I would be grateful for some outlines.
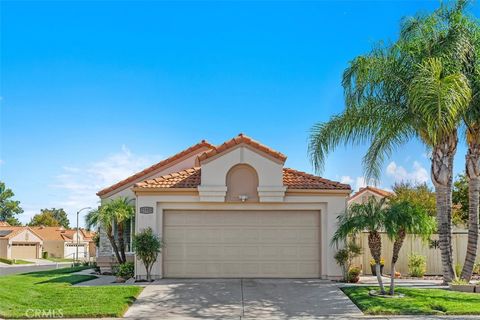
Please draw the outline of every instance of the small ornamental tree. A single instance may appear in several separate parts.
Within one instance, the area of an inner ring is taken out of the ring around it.
[[[151,270],[153,266],[157,259],[158,255],[161,251],[164,245],[163,241],[156,235],[153,232],[151,228],[147,228],[139,233],[133,236],[133,247],[135,252],[137,256],[143,263],[145,267],[147,275],[147,281],[151,282]]]

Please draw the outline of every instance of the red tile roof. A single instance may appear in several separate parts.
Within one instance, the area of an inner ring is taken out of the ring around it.
[[[119,182],[111,186],[101,190],[97,194],[98,196],[102,196],[121,187],[133,182],[141,177],[151,173],[162,168],[162,167],[166,166],[174,161],[184,157],[203,148],[207,148],[212,149],[215,147],[203,139],[202,141],[197,144],[186,149],[178,153],[173,156],[159,162]]]
[[[246,144],[271,156],[285,163],[287,157],[281,153],[274,150],[260,143],[241,133],[238,136],[224,143],[217,147],[213,147],[212,149],[205,152],[198,156],[198,160],[202,161],[209,158],[221,153],[234,147],[241,144]]]
[[[157,188],[197,188],[201,183],[201,169],[197,167],[193,168],[166,175],[135,184],[136,188],[148,189]],[[283,170],[283,181],[284,185],[291,189],[310,189],[333,190],[349,190],[351,189],[349,185],[336,182],[293,169],[285,168]]]
[[[74,229],[67,229],[58,226],[56,227],[39,226],[37,227],[29,227],[34,231],[44,240],[68,241],[72,240],[74,235],[77,231]],[[85,241],[92,241],[93,232],[87,231],[83,229],[79,229]]]
[[[29,231],[41,239],[42,239],[39,234],[36,233],[31,227],[25,226],[0,226],[0,231],[10,231],[12,232],[4,235],[5,236],[0,236],[1,239],[9,239],[17,235],[26,230]]]
[[[392,195],[393,195],[393,193],[386,190],[385,190],[370,186],[366,186],[366,187],[361,188],[348,199],[351,200],[368,191],[370,191],[382,197],[388,197]]]
[[[8,222],[4,221],[0,221],[0,226],[10,226],[10,224]]]
[[[351,189],[350,185],[341,183],[310,174],[300,171],[295,170],[290,168],[283,168],[283,182],[286,187],[293,189],[319,189],[342,190],[349,190]]]

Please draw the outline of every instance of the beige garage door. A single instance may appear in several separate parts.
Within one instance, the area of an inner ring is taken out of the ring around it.
[[[320,215],[318,211],[165,211],[164,220],[164,238],[166,245],[164,252],[164,277],[222,277],[226,278],[249,277],[257,278],[266,277],[289,278],[316,278],[320,276]]]
[[[12,244],[12,251],[11,253],[12,259],[33,259],[37,258],[37,248],[36,244]]]

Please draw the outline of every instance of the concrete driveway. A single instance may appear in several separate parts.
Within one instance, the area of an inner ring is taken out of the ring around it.
[[[189,319],[198,318],[221,319],[248,319],[263,318],[267,319],[308,318],[330,315],[363,315],[360,311],[343,293],[336,284],[328,281],[317,280],[273,279],[207,279],[203,280],[161,280],[147,286],[138,299],[126,313],[125,317],[134,318]]]

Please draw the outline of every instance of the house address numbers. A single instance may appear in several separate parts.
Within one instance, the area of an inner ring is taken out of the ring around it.
[[[143,214],[153,214],[153,207],[140,207],[140,213]]]

